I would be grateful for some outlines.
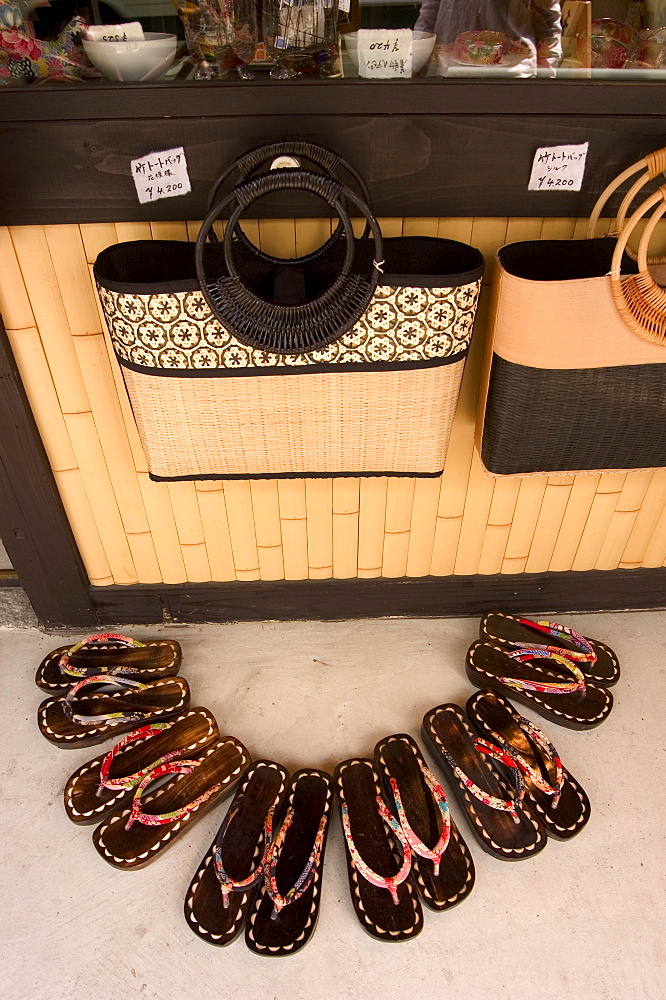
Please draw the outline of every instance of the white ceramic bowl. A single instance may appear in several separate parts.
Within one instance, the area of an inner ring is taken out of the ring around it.
[[[83,40],[83,47],[90,61],[106,79],[130,82],[148,82],[159,79],[169,68],[174,61],[177,42],[176,34],[146,32],[144,41],[97,41]]]
[[[435,33],[414,30],[413,34],[412,49],[412,69],[413,73],[420,71],[426,64],[432,53],[436,39]],[[352,62],[358,69],[358,35],[355,31],[343,34],[346,47]]]

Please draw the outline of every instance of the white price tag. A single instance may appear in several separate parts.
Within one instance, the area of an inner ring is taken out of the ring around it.
[[[116,42],[133,41],[144,41],[145,39],[143,28],[140,22],[137,21],[112,25],[91,25],[86,28],[86,39],[93,41],[112,41]]]
[[[581,191],[589,143],[538,148],[535,154],[528,189],[532,191]]]
[[[359,75],[364,78],[381,79],[412,76],[412,47],[413,33],[411,29],[359,29],[357,34],[358,40]]]
[[[166,198],[188,194],[191,190],[186,159],[183,146],[165,151],[155,152],[131,161],[131,169],[139,201],[142,204]]]

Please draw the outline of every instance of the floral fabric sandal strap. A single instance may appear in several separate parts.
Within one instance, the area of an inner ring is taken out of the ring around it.
[[[480,788],[461,768],[446,748],[441,749],[442,754],[458,779],[465,787],[469,793],[489,808],[508,813],[516,824],[520,823],[520,818],[516,810],[522,805],[525,789],[524,782],[517,764],[513,758],[507,753],[483,739],[474,739],[474,747],[478,752],[499,762],[509,769],[510,775],[515,788],[515,793],[512,798],[504,799],[494,796]]]
[[[184,806],[171,811],[159,814],[144,813],[141,807],[141,799],[148,786],[154,781],[168,774],[189,774],[197,767],[201,765],[201,760],[188,760],[172,761],[175,751],[158,761],[155,765],[141,781],[136,790],[130,809],[130,814],[124,828],[129,831],[135,822],[148,826],[158,826],[171,823],[175,820],[181,820],[208,800],[221,789],[221,785],[217,784],[208,787],[206,791]]]
[[[601,641],[581,634],[569,627],[560,623],[546,620],[536,621],[523,616],[497,611],[489,611],[480,619],[479,634],[481,641],[498,644],[505,648],[524,649],[540,649],[558,654],[579,665],[586,681],[606,687],[612,687],[620,679],[620,667],[617,656],[611,648]]]
[[[229,898],[231,892],[241,892],[255,886],[262,879],[267,862],[269,849],[273,839],[273,822],[275,806],[270,807],[264,824],[263,839],[263,847],[259,861],[253,870],[243,880],[233,880],[224,869],[222,858],[222,843],[231,822],[239,812],[242,802],[242,797],[238,797],[234,802],[227,813],[219,830],[214,845],[213,863],[216,876],[220,884],[224,909],[228,909],[230,904]]]
[[[94,663],[87,667],[71,664],[71,657],[82,648],[96,644],[110,641],[123,646],[140,648],[146,644],[135,639],[115,633],[100,633],[89,636],[62,653],[58,662],[58,666],[63,676],[67,679],[83,678],[91,676],[100,670]],[[124,667],[122,673],[140,673],[136,668]],[[103,672],[113,673],[113,669]]]
[[[508,641],[507,644],[518,648],[542,649],[554,653],[566,656],[567,659],[590,664],[596,663],[598,657],[591,643],[583,636],[566,626],[557,623],[546,621],[540,621],[536,622],[526,619],[519,618],[517,623],[531,629],[541,631],[556,638],[565,639],[574,645],[579,646],[578,650],[563,649],[560,645],[544,645],[519,641]]]
[[[498,733],[492,733],[491,737],[503,755],[502,764],[512,760],[515,766],[543,792],[547,795],[552,796],[552,807],[557,808],[564,780],[562,764],[557,750],[542,730],[537,726],[524,717],[516,714],[518,724],[532,741],[540,750],[544,760],[552,766],[555,771],[556,777],[553,783],[548,782],[540,771],[536,768],[513,746]],[[483,739],[475,742],[482,753],[490,753],[480,745],[490,746]]]
[[[401,827],[412,851],[420,857],[433,862],[434,876],[438,876],[442,857],[448,846],[451,833],[451,822],[449,809],[445,793],[430,770],[417,758],[417,762],[419,766],[426,784],[430,789],[434,803],[441,816],[441,835],[433,848],[429,848],[422,842],[408,822],[397,781],[391,776],[389,782],[396,806]]]
[[[353,840],[347,805],[345,802],[341,803],[341,816],[344,833],[348,848],[355,868],[368,882],[377,887],[388,890],[394,905],[398,906],[400,902],[397,892],[398,887],[410,875],[412,855],[408,836],[403,830],[402,823],[397,821],[388,809],[381,797],[377,796],[376,802],[380,817],[391,829],[399,841],[403,851],[403,859],[401,867],[395,875],[386,877],[374,872],[362,858]]]
[[[519,649],[506,654],[507,658],[521,662],[528,662],[534,659],[543,659],[553,661],[562,669],[574,676],[572,681],[540,680],[499,676],[498,681],[511,688],[518,691],[528,691],[560,695],[579,693],[584,696],[586,689],[586,683],[582,673],[575,663],[568,659],[559,652],[554,652],[544,647],[534,646]]]
[[[117,754],[132,743],[154,735],[171,727],[169,722],[155,722],[142,727],[131,732],[121,739],[103,759],[99,771],[100,778],[97,793],[99,797],[105,789],[131,789],[137,786],[145,775],[153,769],[154,763],[130,775],[116,778],[109,777],[112,764]],[[184,755],[186,750],[175,750],[173,756]]]
[[[590,816],[589,800],[584,790],[562,764],[558,751],[543,731],[536,725],[518,713],[509,700],[500,692],[486,688],[471,696],[467,703],[467,712],[477,730],[502,752],[506,752],[516,763],[524,777],[526,802],[532,805],[548,834],[562,840],[570,839],[584,827]]]
[[[292,824],[294,817],[294,809],[289,806],[284,820],[275,838],[269,847],[266,855],[264,876],[266,891],[273,903],[273,911],[270,918],[275,920],[282,909],[300,899],[308,890],[316,872],[321,852],[328,820],[328,813],[324,813],[321,817],[311,852],[303,870],[294,884],[285,895],[280,893],[277,886],[276,871],[280,852],[288,831]]]
[[[147,713],[141,711],[129,712],[117,712],[95,715],[85,715],[74,710],[77,696],[88,687],[98,684],[111,685],[121,688],[128,688],[137,691],[145,691],[149,685],[132,679],[119,676],[111,677],[107,674],[88,677],[80,681],[71,688],[64,697],[62,704],[64,714],[69,720],[82,726],[96,726],[100,724],[126,724],[143,720]]]

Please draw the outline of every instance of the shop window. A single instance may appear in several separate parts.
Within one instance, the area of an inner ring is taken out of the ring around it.
[[[211,0],[0,0],[0,85],[18,86],[50,79],[168,82],[198,80],[202,82],[270,77],[287,80],[296,76],[460,79],[528,77],[651,80],[666,79],[666,0],[421,0]]]

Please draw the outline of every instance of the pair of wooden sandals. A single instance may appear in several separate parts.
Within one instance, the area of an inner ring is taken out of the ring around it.
[[[407,734],[401,733],[382,739],[375,747],[374,758],[352,758],[339,763],[334,774],[342,821],[352,904],[361,925],[371,936],[384,941],[403,941],[416,937],[424,927],[421,900],[430,908],[441,912],[464,900],[474,887],[475,872],[471,854],[450,815],[445,793],[426,763],[416,742]]]
[[[483,849],[494,857],[507,861],[518,861],[533,857],[547,845],[547,835],[566,841],[582,830],[590,817],[590,803],[584,790],[562,763],[558,752],[546,734],[535,724],[518,713],[507,698],[499,692],[488,688],[477,692],[468,699],[465,712],[460,706],[450,703],[437,706],[423,716],[423,736],[447,777],[473,831]]]
[[[131,730],[146,722],[167,718],[186,709],[190,700],[189,686],[183,677],[176,676],[181,662],[181,646],[173,640],[155,640],[143,642],[113,633],[99,633],[71,646],[58,647],[46,656],[37,670],[36,685],[51,694],[38,708],[38,724],[41,732],[50,742],[63,748],[75,748],[94,745]]]
[[[325,771],[307,768],[290,775],[282,765],[270,760],[258,760],[248,768],[217,834],[196,870],[185,897],[185,917],[190,927],[198,936],[214,945],[221,946],[231,943],[244,928],[246,945],[257,954],[275,957],[295,954],[311,939],[316,927],[320,905],[322,870],[333,805],[333,780]]]
[[[557,724],[579,730],[595,728],[607,719],[613,706],[613,697],[608,688],[618,682],[620,670],[617,658],[612,649],[603,643],[577,633],[563,625],[550,622],[540,622],[500,612],[492,612],[483,617],[480,624],[480,641],[473,643],[467,654],[466,673],[475,684],[507,693]]]
[[[67,781],[64,794],[65,809],[70,820],[80,825],[97,824],[92,842],[105,861],[122,870],[139,869],[154,860],[211,808],[220,802],[232,791],[250,762],[250,755],[242,743],[233,737],[220,735],[215,718],[205,707],[194,707],[168,719],[152,720],[122,738],[108,753],[100,755],[78,768]]]

